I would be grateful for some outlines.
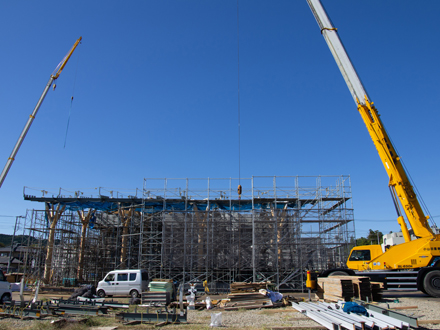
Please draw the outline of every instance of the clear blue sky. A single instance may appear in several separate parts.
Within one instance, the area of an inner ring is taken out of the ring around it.
[[[3,166],[53,70],[80,35],[84,39],[58,80],[56,92],[49,92],[32,126],[0,191],[0,232],[12,233],[15,216],[24,215],[27,209],[42,209],[41,204],[23,201],[23,187],[80,189],[93,187],[142,188],[143,177],[194,178],[238,177],[237,98],[237,2],[226,0],[146,1],[37,1],[2,1],[0,13],[1,46],[0,59],[0,101],[1,121],[0,166]],[[349,92],[305,0],[287,1],[240,0],[241,176],[276,175],[351,175],[357,236],[365,236],[370,228],[386,232],[399,229],[387,185],[388,178]],[[322,0],[371,98],[375,103],[394,142],[432,214],[440,216],[439,190],[440,182],[438,122],[440,115],[437,99],[440,73],[438,25],[440,1]],[[66,147],[64,142],[72,95],[74,96]]]

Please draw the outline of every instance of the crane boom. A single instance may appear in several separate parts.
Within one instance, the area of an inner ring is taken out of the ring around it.
[[[54,71],[51,75],[49,80],[45,87],[43,92],[39,99],[22,132],[18,140],[15,145],[11,154],[0,176],[0,189],[2,185],[8,172],[23,141],[26,136],[29,129],[48,91],[52,84],[59,76],[76,48],[83,38],[81,36],[75,43],[68,53],[58,65]]]
[[[321,32],[330,50],[333,55],[347,85],[356,103],[363,102],[364,98],[367,93],[339,37],[337,33],[337,30],[333,25],[320,1],[318,0],[307,0],[310,8],[321,30]]]
[[[337,30],[333,25],[320,1],[321,0],[307,0],[313,14],[321,30],[323,36],[334,57],[346,83],[357,105],[359,111],[382,161],[389,178],[389,185],[398,216],[398,222],[400,225],[406,242],[411,240],[410,235],[401,211],[401,206],[410,224],[415,236],[420,237],[434,237],[433,233],[427,221],[429,217],[425,215],[419,202],[398,155],[385,129],[378,112],[374,105],[371,101],[338,35]]]

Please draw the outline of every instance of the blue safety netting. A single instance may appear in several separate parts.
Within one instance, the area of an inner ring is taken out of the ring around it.
[[[147,213],[154,213],[164,211],[185,211],[198,210],[203,211],[208,210],[243,211],[249,211],[253,208],[257,210],[271,209],[273,206],[273,202],[255,203],[252,206],[252,202],[247,200],[238,202],[236,201],[231,202],[223,200],[222,202],[215,200],[209,202],[209,209],[207,201],[200,202],[198,201],[179,202],[163,200],[153,201],[148,200],[141,203],[135,203],[136,211],[142,211],[142,209]],[[133,203],[129,202],[97,201],[78,200],[76,201],[55,201],[51,203],[55,205],[61,204],[63,206],[65,205],[67,210],[75,211],[87,209],[92,209],[107,212],[112,212],[116,211],[121,207],[132,207]],[[298,204],[294,202],[287,203],[287,208],[296,208]],[[277,209],[281,209],[285,208],[286,203],[280,203],[275,205]],[[306,204],[302,201],[302,207]]]

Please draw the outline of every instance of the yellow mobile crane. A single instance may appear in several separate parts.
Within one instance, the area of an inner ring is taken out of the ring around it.
[[[416,284],[418,289],[434,297],[440,297],[440,234],[434,234],[428,222],[429,216],[425,215],[399,157],[385,129],[378,112],[368,95],[351,62],[342,43],[325,10],[319,0],[307,0],[314,16],[344,78],[381,159],[389,178],[389,186],[394,204],[398,215],[397,220],[400,226],[404,242],[396,245],[378,245],[358,246],[353,248],[347,262],[348,269],[327,270],[324,275],[351,274],[359,272],[376,280],[384,281],[390,288],[394,284],[401,289]],[[412,230],[412,236],[405,221],[404,214]]]

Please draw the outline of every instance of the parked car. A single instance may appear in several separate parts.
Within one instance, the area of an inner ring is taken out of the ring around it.
[[[140,297],[140,294],[148,289],[149,279],[147,270],[133,269],[129,269],[127,270],[114,270],[108,273],[98,284],[97,289],[97,293],[99,297],[111,296],[116,295],[121,296],[125,296],[129,295],[134,298]]]
[[[6,276],[2,273],[4,272],[0,270],[0,303],[3,303],[12,299],[12,295],[11,286],[9,282],[7,281]]]

